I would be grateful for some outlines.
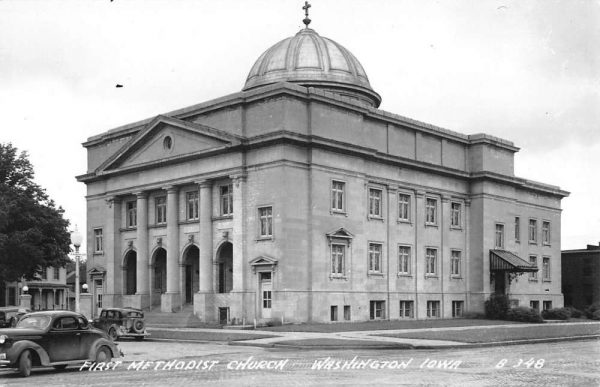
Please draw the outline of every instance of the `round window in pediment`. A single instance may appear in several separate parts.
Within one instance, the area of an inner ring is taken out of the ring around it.
[[[163,146],[165,150],[171,150],[173,145],[173,141],[171,137],[172,136],[166,136],[163,141]]]

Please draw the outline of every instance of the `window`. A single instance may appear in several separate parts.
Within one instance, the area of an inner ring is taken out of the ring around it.
[[[502,224],[496,224],[495,227],[495,248],[503,249],[504,247],[504,225]]]
[[[402,274],[406,275],[410,274],[411,246],[399,246],[398,259],[398,274]]]
[[[346,321],[350,321],[351,319],[351,306],[349,305],[344,305],[344,320]]]
[[[263,308],[266,309],[271,309],[272,305],[272,291],[270,290],[263,290]]]
[[[401,300],[400,303],[400,318],[413,318],[414,316],[414,301],[407,301]]]
[[[53,270],[53,279],[55,280],[59,280],[60,278],[60,267],[54,267]]]
[[[220,186],[220,195],[221,215],[224,216],[233,214],[233,184],[229,184]]]
[[[258,209],[259,213],[260,231],[260,238],[271,238],[273,234],[272,227],[272,207],[262,207]]]
[[[97,253],[102,253],[103,251],[103,229],[101,228],[98,228],[94,229],[94,252]]]
[[[409,222],[410,220],[410,207],[411,199],[410,195],[404,194],[399,194],[398,199],[399,202],[398,215],[399,220]]]
[[[533,301],[530,301],[530,308],[536,310],[538,313],[539,311],[539,301],[535,300],[531,300]]]
[[[8,287],[8,305],[17,305],[16,302],[16,288],[14,287]]]
[[[519,300],[517,299],[510,299],[509,302],[510,308],[515,308],[519,306]]]
[[[127,202],[126,203],[126,227],[136,227],[137,223],[137,202],[135,201],[129,201]]]
[[[439,318],[440,316],[440,301],[427,301],[427,317],[434,318]]]
[[[537,220],[533,219],[529,219],[529,223],[528,238],[530,243],[537,243]]]
[[[456,250],[452,250],[451,252],[450,273],[452,277],[460,277],[461,273],[461,251]]]
[[[48,269],[47,268],[43,268],[41,271],[41,278],[44,280],[48,279],[47,278],[47,273]]]
[[[462,317],[463,315],[464,305],[464,301],[452,301],[452,317],[456,318],[457,317]]]
[[[338,308],[336,305],[332,305],[330,308],[330,320],[333,321],[338,321]]]
[[[166,223],[166,198],[165,196],[155,197],[156,219],[155,223],[158,224]]]
[[[331,273],[336,276],[343,276],[345,272],[345,245],[335,244],[331,244],[331,257],[332,269]]]
[[[193,192],[186,192],[186,220],[195,220],[199,218],[198,205],[199,207],[199,199],[198,192],[197,191]]]
[[[543,301],[543,310],[548,310],[552,309],[552,301]]]
[[[543,221],[542,224],[542,243],[545,245],[550,245],[550,239],[551,241],[550,234],[550,222],[546,221]]]
[[[382,208],[381,203],[382,195],[382,191],[379,189],[369,188],[369,216],[374,217],[382,217]]]
[[[515,236],[515,242],[519,243],[520,241],[520,217],[515,217],[514,225],[515,233],[514,238]]]
[[[385,301],[370,301],[370,319],[373,320],[378,320],[385,319]]]
[[[542,272],[544,281],[550,281],[551,277],[550,268],[550,258],[548,257],[543,257]]]
[[[377,243],[370,243],[369,246],[369,272],[374,273],[382,273],[381,261],[381,257],[382,245]]]
[[[537,256],[531,255],[529,257],[529,263],[537,267]],[[532,271],[534,272],[529,272],[529,279],[532,280],[537,280],[538,277],[537,272],[538,271]]]
[[[435,225],[437,222],[437,200],[432,198],[427,198],[426,201],[426,225]]]
[[[331,210],[337,212],[345,212],[345,199],[344,195],[345,191],[345,183],[338,181],[332,181],[332,203]]]
[[[451,203],[451,227],[456,228],[460,228],[461,226],[461,204],[459,203],[455,202]]]
[[[437,249],[430,248],[426,248],[426,273],[424,274],[432,276],[436,275],[437,257]]]

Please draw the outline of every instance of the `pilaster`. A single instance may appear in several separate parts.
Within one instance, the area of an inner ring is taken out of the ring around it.
[[[167,192],[167,259],[167,286],[166,293],[161,296],[161,310],[164,312],[171,312],[175,309],[180,306],[180,278],[179,255],[179,236],[178,213],[178,197],[179,189],[173,185],[165,188]]]
[[[242,174],[231,176],[233,183],[233,236],[233,285],[232,292],[243,291],[243,283],[244,269],[243,256],[244,232],[243,228],[245,217],[243,202],[246,180],[246,176]]]
[[[149,281],[147,268],[149,264],[148,239],[148,196],[147,192],[136,192],[137,199],[136,208],[137,214],[136,237],[137,252],[136,273],[136,295],[138,299],[135,306],[143,308],[149,305]]]

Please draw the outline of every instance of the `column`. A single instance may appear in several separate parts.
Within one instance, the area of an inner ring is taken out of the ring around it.
[[[146,192],[136,192],[137,200],[137,205],[136,245],[137,251],[136,274],[136,294],[137,298],[135,307],[142,308],[149,306],[149,285],[148,266],[149,262],[148,243],[148,200]]]
[[[166,187],[167,193],[167,207],[166,211],[167,219],[167,286],[166,293],[162,295],[161,302],[161,310],[164,312],[171,312],[180,306],[180,297],[179,246],[178,204],[178,196],[179,188],[172,186]]]
[[[213,255],[212,214],[212,183],[207,181],[199,182],[199,269],[200,273],[199,284],[199,293],[212,293],[213,289],[213,265],[212,267]]]
[[[413,270],[415,291],[415,306],[414,315],[415,319],[419,319],[422,316],[426,316],[425,308],[427,307],[425,302],[423,306],[424,311],[421,311],[421,297],[420,290],[426,292],[426,288],[420,289],[421,279],[424,278],[425,268],[424,261],[425,247],[423,235],[425,228],[425,191],[419,190],[415,190],[415,207],[413,212],[414,216],[413,224],[414,230],[414,246],[415,250],[413,254],[414,258]]]
[[[119,230],[121,223],[121,200],[115,197],[106,198],[107,209],[106,207],[107,212],[104,236],[104,248],[106,256],[106,291],[103,297],[103,304],[107,307],[115,306],[115,294],[121,293],[122,285],[122,272],[121,268],[123,259],[120,247],[120,235]]]
[[[450,250],[447,247],[449,236],[451,220],[447,215],[451,214],[451,210],[450,197],[446,195],[442,195],[441,206],[439,217],[439,224],[441,232],[440,252],[439,262],[440,272],[441,302],[441,309],[440,313],[441,318],[447,318],[444,313],[446,309],[445,305],[445,301],[446,290],[444,286],[445,275],[445,264],[450,262],[451,254]],[[452,317],[451,312],[448,317]],[[448,269],[451,267],[448,263]]]
[[[241,292],[243,289],[244,263],[243,254],[244,234],[243,229],[245,218],[243,200],[246,179],[245,175],[236,175],[231,177],[233,181],[233,223],[232,228],[233,238],[233,292]]]

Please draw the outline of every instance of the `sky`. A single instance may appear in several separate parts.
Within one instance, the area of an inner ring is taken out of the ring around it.
[[[423,0],[314,0],[310,9],[311,28],[349,49],[362,63],[373,87],[382,97],[381,109],[466,134],[486,133],[513,141],[520,149],[515,158],[515,175],[561,187],[572,194],[562,201],[562,249],[574,249],[600,243],[600,103],[600,0],[547,0],[535,1],[465,0],[445,1]],[[9,142],[28,153],[36,171],[36,180],[65,211],[65,216],[82,231],[86,224],[85,186],[74,178],[86,172],[86,151],[80,144],[91,136],[125,124],[240,91],[252,65],[263,51],[302,28],[304,1],[289,0],[52,1],[0,0],[0,142]]]

